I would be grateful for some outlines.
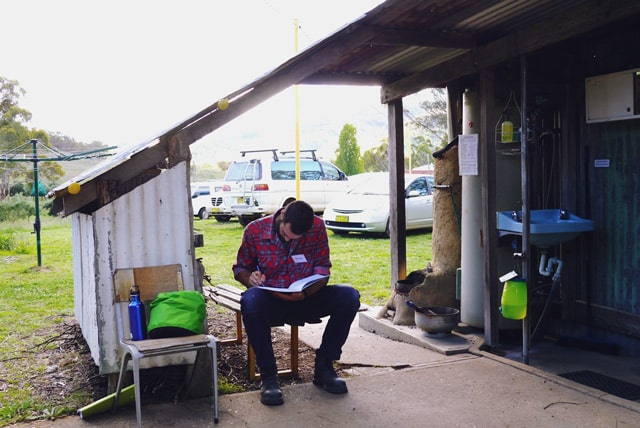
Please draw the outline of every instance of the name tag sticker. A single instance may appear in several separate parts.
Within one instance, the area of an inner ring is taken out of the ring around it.
[[[292,255],[292,258],[295,263],[306,263],[307,261],[307,260],[304,254],[296,254]]]

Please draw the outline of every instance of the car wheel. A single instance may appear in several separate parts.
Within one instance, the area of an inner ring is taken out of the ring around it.
[[[251,222],[261,217],[260,215],[243,215],[238,217],[239,224],[243,226],[243,227],[248,225]]]
[[[390,223],[388,218],[386,225],[384,233],[383,231],[383,236],[387,238],[390,238]]]
[[[208,219],[209,215],[208,210],[207,212],[206,208],[201,208],[198,213],[198,217],[203,220]]]
[[[218,215],[220,216],[215,216],[216,221],[221,222],[229,222],[231,218],[231,216],[229,215]]]

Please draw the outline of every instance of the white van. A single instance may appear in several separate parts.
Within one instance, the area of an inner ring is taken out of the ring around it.
[[[218,222],[227,222],[233,217],[229,214],[229,210],[224,207],[222,194],[223,184],[223,180],[215,180],[217,181],[193,183],[191,185],[191,190],[192,206],[194,215],[201,219],[206,219],[213,215]]]
[[[296,199],[296,163],[294,151],[280,152],[276,149],[268,150],[242,151],[240,160],[231,163],[225,176],[223,189],[224,199],[223,204],[230,210],[230,214],[238,217],[241,224],[245,225],[257,218],[274,212]],[[331,163],[318,159],[314,150],[302,150],[300,154],[300,198],[310,204],[316,212],[321,214],[330,200],[348,190],[349,181],[345,173]]]

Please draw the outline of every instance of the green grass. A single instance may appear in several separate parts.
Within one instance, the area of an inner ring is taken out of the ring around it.
[[[47,366],[47,361],[39,361],[31,351],[43,346],[55,346],[55,341],[50,341],[53,327],[72,317],[74,312],[71,235],[70,220],[46,217],[42,219],[41,242],[42,267],[37,267],[36,235],[32,234],[33,228],[32,220],[0,223],[0,426],[31,419],[46,419],[72,413],[93,400],[86,392],[77,391],[62,402],[54,397],[46,398],[33,392]],[[338,236],[329,231],[333,265],[331,282],[351,284],[360,291],[363,304],[382,305],[390,295],[390,240],[379,237],[358,235]],[[220,223],[210,220],[194,220],[194,229],[204,234],[204,247],[196,249],[196,256],[201,257],[213,283],[237,284],[233,278],[231,268],[241,239],[243,228],[235,221]],[[407,271],[424,268],[431,257],[431,233],[411,233],[407,238]]]
[[[42,267],[37,266],[36,235],[32,234],[33,226],[26,221],[22,223],[0,223],[0,241],[6,241],[8,236],[16,245],[11,249],[0,249],[1,266],[0,273],[0,343],[4,346],[8,340],[31,341],[30,334],[46,326],[46,322],[59,322],[62,316],[73,315],[73,286],[71,244],[70,222],[62,219],[47,219],[41,234],[41,245]]]
[[[362,302],[374,306],[383,304],[390,295],[391,283],[390,239],[381,237],[356,234],[351,234],[344,236],[335,235],[329,231],[329,235],[332,263],[330,283],[350,284],[360,291]],[[194,220],[194,229],[204,235],[204,247],[196,248],[196,256],[201,258],[213,284],[224,283],[239,285],[234,279],[231,270],[241,240],[243,228],[234,220],[227,223],[220,223],[211,218],[207,220]],[[413,232],[407,236],[407,272],[424,268],[431,259],[432,249],[430,232],[423,231],[419,233]]]
[[[55,342],[46,342],[50,338],[52,326],[73,315],[73,290],[70,222],[66,220],[49,218],[44,220],[44,226],[41,231],[41,244],[42,266],[37,265],[36,235],[32,234],[33,226],[28,220],[0,224],[0,240],[3,244],[0,250],[0,425],[35,417],[51,418],[60,413],[68,413],[77,409],[76,404],[87,400],[87,395],[74,394],[67,403],[60,404],[54,400],[48,401],[34,394],[32,390],[47,367],[47,361],[39,361],[33,351],[45,347],[55,346]]]

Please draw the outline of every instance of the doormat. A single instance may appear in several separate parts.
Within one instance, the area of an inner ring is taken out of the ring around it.
[[[578,383],[595,388],[612,395],[625,399],[633,401],[640,399],[640,386],[592,371],[586,370],[581,371],[571,372],[558,375]]]

